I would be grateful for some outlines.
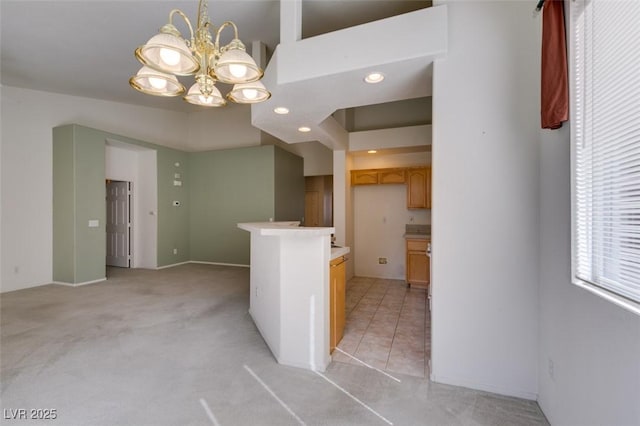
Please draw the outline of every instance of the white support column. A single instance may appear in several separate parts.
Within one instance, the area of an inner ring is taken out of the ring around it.
[[[280,44],[292,43],[301,40],[302,20],[302,0],[280,0]]]
[[[254,60],[259,67],[264,70],[267,64],[267,58],[266,45],[261,41],[252,41],[252,56]]]

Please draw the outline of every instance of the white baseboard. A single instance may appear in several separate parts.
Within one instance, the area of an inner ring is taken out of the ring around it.
[[[248,268],[251,266],[249,265],[241,264],[223,263],[217,262],[197,261],[190,261],[187,263],[200,264],[214,265],[221,266],[244,267]]]
[[[77,283],[70,283],[57,281],[53,281],[52,284],[62,285],[65,286],[76,287],[102,282],[107,280],[106,276],[105,278],[83,282]]]
[[[156,270],[160,270],[174,267],[192,263],[195,264],[202,264],[223,266],[240,267],[245,267],[249,269],[250,265],[236,264],[214,262],[196,261],[185,261],[177,263],[174,264],[166,265],[155,268]],[[72,287],[77,287],[96,283],[106,281],[107,279],[106,277],[100,279],[78,283],[72,283],[57,281],[51,281],[52,284],[67,286]],[[146,268],[130,268],[133,269],[148,269]],[[50,283],[45,283],[45,285]]]
[[[180,262],[178,263],[161,266],[160,266],[155,269],[160,270],[170,268],[186,264],[190,263],[190,261],[183,261],[185,262]]]
[[[155,268],[158,270],[179,266],[187,264],[202,264],[211,265],[224,266],[241,267],[245,267],[247,268],[251,266],[249,265],[239,264],[223,263],[217,262],[195,261],[189,260],[191,261],[186,261],[178,263],[167,265],[162,266]]]
[[[538,397],[538,393],[513,388],[493,385],[485,383],[480,383],[463,379],[447,377],[445,376],[438,376],[432,373],[429,378],[433,382],[450,385],[457,386],[494,393],[502,395],[526,399],[529,400],[537,401]]]

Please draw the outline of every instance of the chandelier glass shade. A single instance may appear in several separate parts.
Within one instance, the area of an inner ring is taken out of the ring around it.
[[[258,103],[267,100],[271,95],[260,81],[254,81],[256,82],[236,84],[227,96],[228,99],[237,103]]]
[[[191,104],[208,107],[218,107],[226,105],[226,100],[222,96],[219,90],[214,86],[207,91],[211,92],[207,95],[203,94],[203,90],[201,87],[200,83],[197,82],[192,85],[187,94],[183,99]]]
[[[135,49],[135,56],[143,65],[139,72],[129,80],[131,86],[142,93],[158,96],[179,96],[185,93],[186,89],[175,76],[194,76],[196,81],[182,99],[195,105],[217,107],[226,105],[226,101],[214,83],[219,82],[235,85],[226,98],[237,103],[255,103],[267,100],[271,95],[260,81],[264,72],[246,52],[245,46],[239,38],[236,25],[230,21],[225,21],[215,32],[215,39],[210,30],[212,26],[208,17],[206,0],[200,0],[198,10],[198,23],[195,33],[190,21],[182,11],[174,8],[169,15],[169,22],[161,28],[159,34],[155,35],[145,44]],[[172,21],[175,14],[182,17],[188,26],[191,36],[188,40],[184,39]],[[234,37],[231,42],[224,46],[220,45],[220,33],[227,27],[234,29]]]
[[[174,75],[164,73],[155,70],[147,66],[143,66],[134,77],[129,80],[132,87],[141,92],[146,94],[158,96],[168,96],[168,97],[181,95],[185,90],[184,86],[180,83]]]

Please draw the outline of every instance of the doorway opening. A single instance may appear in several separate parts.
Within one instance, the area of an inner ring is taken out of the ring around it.
[[[158,207],[157,192],[157,154],[156,150],[112,139],[105,139],[105,179],[114,182],[129,182],[129,204],[128,208],[130,225],[129,230],[129,268],[157,269],[157,213]]]
[[[305,176],[305,203],[304,226],[313,227],[333,227],[333,175],[321,175],[319,176]]]
[[[132,202],[132,182],[124,181],[106,180],[106,265],[125,268],[131,268],[132,253],[131,249],[132,243],[132,214],[131,210]]]

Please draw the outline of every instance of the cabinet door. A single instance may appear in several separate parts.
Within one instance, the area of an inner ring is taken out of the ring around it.
[[[406,243],[406,279],[407,283],[414,287],[419,287],[424,288],[428,287],[430,279],[430,259],[427,255],[426,250],[428,244],[428,240],[416,239],[409,239]]]
[[[319,192],[317,191],[305,191],[305,218],[304,225],[306,226],[315,227],[320,226],[320,222],[319,213],[320,209]]]
[[[425,186],[426,209],[430,209],[432,208],[431,199],[431,178],[432,172],[431,167],[427,167],[426,169]]]
[[[378,182],[378,170],[351,170],[351,185],[375,184],[379,183]]]
[[[424,286],[428,285],[428,280],[429,260],[425,252],[408,252],[407,257],[407,282],[412,285],[417,286]]]
[[[427,168],[416,168],[407,170],[407,208],[427,208]]]
[[[346,319],[346,308],[345,304],[346,294],[346,262],[344,261],[335,267],[336,271],[335,292],[335,345],[336,347],[343,338]]]
[[[331,354],[343,337],[346,319],[346,261],[344,257],[340,257],[331,261],[330,266],[330,352]]]
[[[336,314],[335,304],[336,292],[336,279],[337,275],[335,270],[336,268],[331,261],[330,268],[330,301],[329,305],[330,309],[329,317],[330,321],[330,353],[332,353],[337,345],[336,340],[335,318]]]
[[[406,180],[405,173],[405,169],[380,169],[378,173],[379,184],[404,184]]]

